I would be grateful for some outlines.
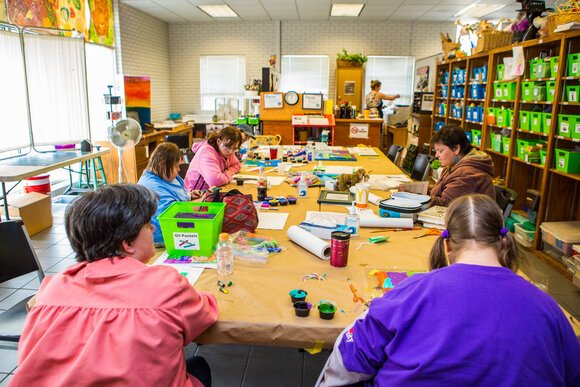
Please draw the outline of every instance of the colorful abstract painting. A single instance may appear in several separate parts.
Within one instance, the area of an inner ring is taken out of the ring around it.
[[[7,13],[6,4],[5,0],[0,0],[0,21],[5,22],[7,21]]]
[[[57,18],[58,28],[62,29],[78,31],[86,35],[87,31],[86,15],[86,0],[58,0],[58,11]]]
[[[57,14],[58,0],[8,0],[7,5],[7,12],[10,23],[22,26],[47,27],[54,28],[58,27]]]
[[[113,0],[89,0],[90,19],[89,36],[89,41],[99,44],[110,46],[114,46],[114,30],[113,7]]]
[[[125,103],[128,116],[130,112],[137,112],[139,115],[139,120],[142,127],[147,123],[151,123],[151,81],[150,77],[130,76],[125,76],[124,80],[125,98]]]

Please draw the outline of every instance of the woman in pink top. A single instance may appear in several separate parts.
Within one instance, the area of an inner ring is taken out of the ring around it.
[[[228,184],[232,179],[233,175],[239,172],[241,168],[240,162],[236,155],[237,150],[239,149],[242,142],[242,138],[240,130],[230,125],[218,132],[211,133],[207,140],[199,143],[195,143],[192,149],[195,155],[190,165],[185,178],[185,187],[189,190],[198,190],[207,189],[213,186],[219,187]]]
[[[217,304],[213,295],[196,291],[180,273],[168,266],[148,266],[144,263],[155,255],[152,235],[153,227],[149,222],[156,210],[157,199],[149,189],[138,185],[121,184],[102,187],[97,191],[86,193],[70,205],[65,216],[66,233],[79,262],[58,275],[44,278],[34,305],[30,310],[19,345],[18,367],[10,386],[61,386],[84,385],[119,386],[198,386],[211,384],[211,375],[208,364],[201,358],[184,359],[183,348],[217,320]]]

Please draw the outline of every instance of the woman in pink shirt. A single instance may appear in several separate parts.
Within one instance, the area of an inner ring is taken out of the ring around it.
[[[206,141],[194,144],[192,148],[195,154],[187,172],[185,179],[185,188],[189,190],[202,190],[214,186],[218,187],[228,184],[232,179],[233,175],[239,172],[241,168],[240,162],[236,154],[242,142],[242,136],[240,130],[230,125],[218,132],[211,133]]]
[[[148,266],[144,263],[155,255],[152,235],[154,227],[149,223],[157,208],[157,199],[150,189],[138,185],[121,184],[102,187],[96,191],[85,194],[70,205],[65,216],[66,232],[79,263],[52,277],[45,277],[28,316],[19,345],[18,367],[10,386],[52,386],[85,385],[122,386],[136,385],[157,386],[198,386],[211,384],[211,375],[208,364],[201,358],[184,359],[183,348],[217,320],[217,304],[213,295],[196,291],[175,269],[165,266]]]

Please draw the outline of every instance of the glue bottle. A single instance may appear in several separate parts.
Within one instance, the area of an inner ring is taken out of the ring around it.
[[[260,165],[260,170],[259,175],[257,179],[257,197],[258,201],[264,201],[266,196],[267,196],[267,178],[264,174],[263,171],[264,167]]]
[[[304,172],[302,172],[300,179],[298,182],[297,186],[298,190],[298,196],[301,197],[306,197],[307,195],[308,188],[308,184],[307,184]]]
[[[350,213],[346,215],[345,220],[345,224],[347,228],[347,230],[351,232],[351,235],[356,236],[358,236],[358,232],[360,227],[360,217],[357,213],[356,211],[355,202],[353,201],[350,209]]]
[[[218,243],[215,252],[217,263],[217,271],[218,275],[225,276],[229,275],[233,273],[233,251],[231,246],[229,242],[229,233],[220,233]]]

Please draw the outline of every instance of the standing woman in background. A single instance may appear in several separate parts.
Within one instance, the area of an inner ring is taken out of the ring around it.
[[[195,154],[187,172],[185,179],[185,187],[190,190],[200,190],[207,189],[212,186],[218,187],[228,184],[232,179],[233,175],[239,172],[241,168],[240,162],[236,155],[242,143],[242,136],[239,129],[232,126],[228,126],[220,131],[211,133],[206,141],[194,144],[192,148]]]
[[[377,80],[372,80],[370,85],[371,87],[371,92],[365,96],[365,101],[366,109],[371,110],[371,115],[378,115],[378,117],[383,118],[383,111],[382,113],[383,105],[383,100],[387,100],[392,101],[398,98],[400,98],[400,94],[394,95],[387,95],[380,92],[381,87],[382,83]]]

